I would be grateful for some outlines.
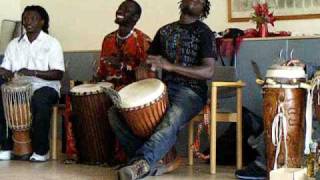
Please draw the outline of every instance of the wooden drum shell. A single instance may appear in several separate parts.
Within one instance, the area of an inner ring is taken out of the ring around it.
[[[272,125],[274,118],[278,113],[278,109],[279,101],[284,100],[284,108],[286,112],[288,123],[287,125],[288,129],[287,137],[288,157],[288,168],[300,168],[303,162],[304,138],[304,130],[305,108],[305,102],[306,90],[299,88],[263,88],[263,106],[264,114],[263,112],[264,125],[265,137],[266,149],[267,169],[269,173],[272,170],[274,165],[276,149],[272,142]],[[281,166],[285,164],[285,146],[282,138],[281,148],[278,160],[278,164]]]
[[[166,109],[168,105],[168,96],[166,90],[162,95],[153,102],[151,102],[143,106],[141,106],[134,108],[120,108],[120,110],[126,121],[128,125],[136,136],[143,138],[147,138],[151,135],[152,135],[157,125],[160,123],[161,119],[166,111]]]

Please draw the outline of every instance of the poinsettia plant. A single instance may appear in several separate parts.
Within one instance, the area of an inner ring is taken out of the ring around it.
[[[251,20],[257,23],[257,25],[262,24],[270,23],[273,27],[276,19],[275,18],[273,15],[273,12],[269,12],[269,8],[268,3],[255,3],[253,6],[254,12],[251,17]]]

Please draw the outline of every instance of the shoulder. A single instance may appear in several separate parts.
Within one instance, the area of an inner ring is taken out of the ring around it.
[[[44,37],[46,40],[51,46],[61,48],[61,45],[59,41],[54,37],[48,34],[44,33]]]
[[[115,37],[117,32],[118,31],[114,31],[110,33],[106,35],[105,34],[104,40],[110,39]]]
[[[140,38],[142,38],[147,41],[151,41],[151,38],[146,34],[140,30],[138,29],[134,29],[134,33]]]
[[[200,31],[201,32],[208,33],[212,33],[213,32],[208,25],[201,21],[197,21],[197,24],[196,25]]]

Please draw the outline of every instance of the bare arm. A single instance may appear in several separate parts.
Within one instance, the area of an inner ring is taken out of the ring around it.
[[[29,70],[25,68],[22,69],[18,71],[20,72],[17,73],[27,76],[34,76],[42,79],[49,80],[61,80],[63,76],[63,71],[57,70],[42,71],[36,70]]]
[[[197,79],[208,79],[212,78],[214,71],[214,62],[215,62],[214,58],[205,58],[201,61],[204,63],[199,66],[194,66],[188,67],[182,66],[178,64],[173,64],[171,63],[166,59],[161,56],[150,56],[152,55],[148,56],[147,63],[152,65],[155,68],[159,68],[165,70],[169,72],[174,72],[181,75],[192,78]]]
[[[0,67],[0,77],[4,79],[4,80],[8,80],[12,78],[14,75],[12,72],[4,68]]]

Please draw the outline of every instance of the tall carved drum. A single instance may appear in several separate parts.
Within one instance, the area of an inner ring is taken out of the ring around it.
[[[12,139],[14,140],[13,153],[14,155],[19,156],[28,155],[32,153],[31,139],[29,131],[31,126],[32,120],[30,109],[30,102],[32,94],[32,84],[18,81],[14,81],[4,84],[1,86],[4,111],[7,124],[13,131]]]
[[[277,66],[273,66],[268,69],[266,76],[267,79],[266,84],[263,88],[263,113],[266,147],[267,166],[268,172],[275,168],[285,165],[292,168],[297,167],[301,167],[303,159],[304,137],[305,102],[306,90],[300,87],[300,82],[306,82],[306,75],[302,67]]]
[[[112,158],[112,153],[114,141],[114,136],[109,123],[107,113],[110,106],[111,102],[109,98],[103,90],[102,87],[107,88],[113,88],[113,85],[110,83],[100,83],[96,84],[85,84],[77,86],[71,89],[71,93],[72,109],[76,116],[77,121],[75,123],[75,131],[76,143],[79,155],[79,161],[82,163],[95,164],[99,164],[108,163]]]

